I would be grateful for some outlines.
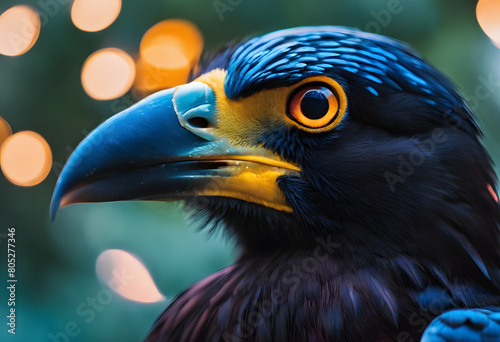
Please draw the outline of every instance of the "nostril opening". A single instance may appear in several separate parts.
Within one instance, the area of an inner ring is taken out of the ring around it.
[[[210,126],[210,122],[206,119],[202,117],[195,117],[187,120],[189,124],[190,125],[197,128],[207,128]]]

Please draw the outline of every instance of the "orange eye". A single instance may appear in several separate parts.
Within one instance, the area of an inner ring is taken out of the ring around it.
[[[288,114],[291,119],[309,128],[321,128],[326,126],[333,122],[338,117],[339,111],[339,101],[335,93],[327,85],[320,83],[315,83],[299,87],[292,95],[289,101]]]

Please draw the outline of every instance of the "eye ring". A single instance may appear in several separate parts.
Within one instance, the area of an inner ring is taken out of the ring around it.
[[[341,85],[337,82],[330,78],[323,76],[315,76],[306,79],[296,85],[289,95],[287,102],[286,113],[288,117],[295,125],[304,130],[317,133],[333,129],[342,121],[347,109],[347,97]]]
[[[288,111],[292,119],[309,128],[320,128],[326,126],[334,120],[338,113],[339,107],[339,100],[333,91],[327,86],[320,83],[313,83],[297,88],[290,98],[288,109]]]

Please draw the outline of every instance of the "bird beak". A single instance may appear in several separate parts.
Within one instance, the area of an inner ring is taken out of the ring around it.
[[[276,181],[279,176],[301,172],[297,166],[285,161],[270,151],[259,147],[236,147],[218,134],[217,119],[218,107],[214,90],[205,83],[195,81],[188,84],[155,93],[104,122],[87,136],[72,153],[61,173],[56,185],[51,204],[51,218],[54,219],[59,208],[74,203],[132,200],[177,200],[200,196],[216,196],[229,197],[256,203],[282,211],[291,212],[291,208]]]

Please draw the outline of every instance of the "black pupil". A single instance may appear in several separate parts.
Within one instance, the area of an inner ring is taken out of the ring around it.
[[[302,114],[308,118],[314,120],[320,119],[325,116],[328,112],[329,108],[329,103],[328,99],[321,90],[310,90],[304,94],[300,104],[301,108]]]

